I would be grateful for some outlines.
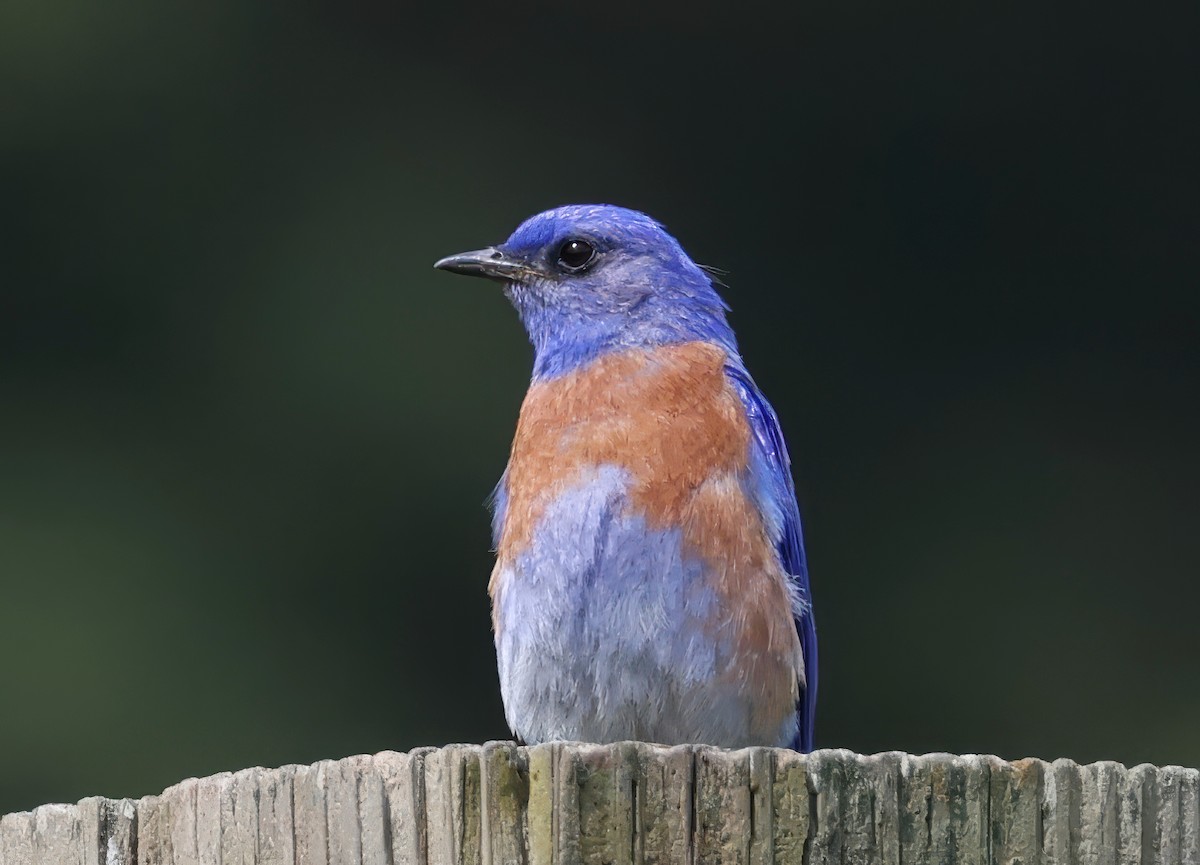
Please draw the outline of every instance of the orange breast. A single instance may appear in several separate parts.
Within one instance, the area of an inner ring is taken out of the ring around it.
[[[501,559],[514,557],[526,546],[546,505],[584,470],[603,464],[620,466],[631,474],[631,502],[653,526],[678,525],[686,505],[699,487],[713,472],[738,471],[745,466],[750,434],[738,398],[724,377],[725,352],[715,345],[695,342],[649,350],[634,350],[602,357],[582,370],[532,385],[524,401],[511,453],[507,479],[507,508],[499,545]]]

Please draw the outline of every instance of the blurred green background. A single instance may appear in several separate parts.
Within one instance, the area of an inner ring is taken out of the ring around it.
[[[664,221],[698,260],[731,270],[727,294],[749,366],[780,412],[795,457],[823,647],[819,743],[862,750],[936,750],[1200,765],[1198,358],[1195,3],[1176,13],[1070,4],[829,3],[805,5],[589,4],[296,3],[8,0],[0,17],[0,812],[93,794],[141,796],[192,774],[507,736],[495,676],[485,587],[491,563],[485,499],[503,467],[531,359],[523,333],[496,287],[433,272],[435,257],[501,240],[524,216],[558,203],[601,200],[644,209]]]

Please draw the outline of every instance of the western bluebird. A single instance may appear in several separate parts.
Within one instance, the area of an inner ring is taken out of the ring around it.
[[[514,733],[529,743],[557,740],[705,743],[728,747],[767,745],[812,750],[817,677],[817,648],[799,516],[786,448],[775,413],[746,370],[711,275],[693,262],[661,225],[642,213],[614,206],[574,205],[550,210],[528,219],[500,246],[448,257],[435,264],[440,269],[499,280],[528,332],[536,352],[532,380],[523,403],[507,468],[494,493],[493,537],[498,557],[489,583],[501,689],[507,720]]]

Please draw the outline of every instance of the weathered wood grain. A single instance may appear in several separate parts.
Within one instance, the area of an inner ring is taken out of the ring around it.
[[[34,861],[34,813],[27,812],[7,815],[0,819],[0,864],[5,865],[31,865]]]
[[[387,751],[372,758],[381,779],[387,819],[391,865],[424,865],[428,860],[425,816],[426,810],[424,776],[424,759],[434,749],[422,748],[406,754]]]
[[[990,865],[1200,865],[1200,773],[1196,769],[1027,759],[1011,763],[989,756],[882,754],[868,757],[845,751],[795,752],[758,748],[730,751],[700,746],[548,744],[529,748],[494,742],[357,757],[270,770],[258,768],[187,780],[141,800],[88,798],[75,805],[50,805],[0,818],[0,865],[468,865],[823,865],[943,863]]]
[[[482,748],[471,745],[452,745],[425,754],[424,775],[426,809],[425,818],[428,865],[478,865],[481,859],[480,764]]]
[[[326,791],[325,776],[330,764],[324,761],[313,765],[298,768],[293,779],[293,812],[295,865],[326,865],[329,860],[326,814]]]
[[[693,829],[694,862],[698,865],[743,865],[749,861],[753,819],[749,780],[749,752],[745,750],[729,752],[710,747],[698,747],[695,751],[694,762],[693,807],[695,818]]]
[[[1035,865],[1041,861],[1042,840],[1041,833],[1041,803],[1044,791],[1044,776],[1045,764],[1039,760],[1026,759],[1011,763],[988,756],[989,780],[989,828],[992,862]]]
[[[686,746],[662,748],[639,743],[636,747],[638,760],[636,779],[637,786],[635,860],[642,865],[662,865],[692,861],[694,812],[694,768],[693,749]]]
[[[803,862],[810,831],[810,811],[815,805],[815,799],[809,792],[807,767],[811,758],[792,751],[776,751],[774,757],[775,766],[772,787],[771,807],[774,820],[772,830],[772,849],[777,862]]]
[[[484,745],[481,766],[481,858],[485,865],[496,863],[512,863],[523,865],[527,862],[529,779],[528,757],[523,750],[508,742],[491,742]]]
[[[288,766],[261,774],[259,789],[257,827],[259,864],[264,865],[293,865],[295,858],[295,829],[293,819],[293,789],[296,766]]]

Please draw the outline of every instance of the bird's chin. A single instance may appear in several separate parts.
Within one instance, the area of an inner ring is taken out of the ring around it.
[[[532,306],[545,308],[554,287],[547,280],[531,279],[533,280],[509,281],[504,284],[502,290],[504,294],[513,305],[520,311]]]

